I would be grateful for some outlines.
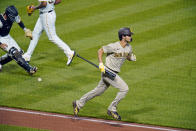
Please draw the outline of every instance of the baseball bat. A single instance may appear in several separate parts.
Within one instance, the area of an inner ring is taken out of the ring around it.
[[[106,69],[105,70],[105,75],[112,80],[114,80],[116,76],[117,75],[111,72]],[[78,54],[77,53],[77,57],[81,58],[82,59],[95,67],[99,69],[99,66],[88,60],[82,57]]]

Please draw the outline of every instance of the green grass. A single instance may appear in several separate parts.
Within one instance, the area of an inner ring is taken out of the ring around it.
[[[30,128],[22,127],[15,126],[3,125],[0,124],[0,130],[3,131],[46,131],[48,130],[43,130]]]
[[[119,114],[121,114],[123,121],[133,122],[157,125],[192,129],[196,129],[196,56],[196,0],[105,0],[100,0],[96,1],[90,0],[67,0],[56,6],[57,19],[56,24],[57,33],[70,47],[78,52],[82,56],[98,64],[97,57],[97,50],[102,46],[118,40],[117,33],[118,29],[126,26],[130,26],[135,34],[133,37],[132,47],[137,57],[137,62],[125,62],[122,68],[120,75],[129,85],[130,90],[125,98],[120,103],[118,107]],[[67,114],[72,114],[72,101],[79,98],[86,93],[96,87],[100,79],[100,72],[93,67],[76,57],[71,66],[66,67],[66,58],[62,51],[55,45],[49,41],[45,33],[43,33],[36,48],[31,61],[31,65],[36,65],[39,69],[36,75],[32,76],[28,76],[14,61],[4,66],[3,70],[0,74],[0,105],[5,106],[23,108]],[[112,118],[106,115],[107,107],[114,98],[118,90],[111,86],[103,95],[88,102],[80,112],[79,116],[87,116],[108,119]],[[1,13],[7,5],[14,4],[19,10],[23,21],[28,28],[33,29],[39,14],[37,10],[31,17],[27,16],[25,6],[29,4],[24,0],[4,1],[0,0]],[[30,40],[24,37],[24,33],[15,23],[10,34],[26,52]],[[38,76],[42,78],[42,82],[37,81]],[[28,3],[37,3],[34,0]],[[0,54],[5,54],[2,50]]]

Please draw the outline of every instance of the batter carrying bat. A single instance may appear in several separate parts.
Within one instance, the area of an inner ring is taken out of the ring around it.
[[[112,80],[114,80],[116,76],[117,75],[113,73],[106,69],[105,70],[105,75]],[[82,57],[78,54],[77,53],[77,57],[81,58],[82,59],[95,67],[99,69],[99,66],[88,60]]]

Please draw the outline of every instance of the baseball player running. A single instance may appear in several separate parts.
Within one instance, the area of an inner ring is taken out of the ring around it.
[[[19,26],[25,31],[25,35],[31,39],[32,39],[32,34],[30,30],[26,28],[25,27],[18,14],[18,12],[14,5],[10,6],[9,6],[5,9],[5,13],[0,15],[0,48],[6,52],[8,53],[1,57],[0,58],[0,71],[3,65],[9,62],[14,59],[17,63],[19,65],[23,68],[30,74],[34,74],[37,70],[37,68],[35,67],[31,67],[25,60],[22,56],[23,52],[16,42],[9,34],[9,33],[14,22],[18,23]]]
[[[55,8],[54,5],[58,4],[62,1],[60,0],[37,0],[41,2],[40,3],[38,6],[32,6],[34,5],[27,6],[27,11],[30,16],[35,10],[39,9],[40,14],[36,24],[34,28],[33,35],[33,37],[34,39],[30,41],[30,43],[29,47],[27,51],[23,56],[26,59],[24,60],[30,61],[30,59],[36,46],[40,36],[41,34],[44,29],[50,41],[57,45],[58,47],[62,49],[68,58],[67,65],[69,66],[71,63],[75,55],[75,51],[72,51],[68,45],[64,42],[57,36],[55,27],[56,15],[54,8]]]
[[[114,119],[121,120],[121,116],[117,113],[117,106],[121,99],[123,99],[127,93],[129,89],[127,84],[124,81],[118,74],[122,65],[126,59],[130,61],[136,61],[136,56],[133,54],[131,45],[128,43],[132,41],[132,39],[131,35],[133,34],[130,30],[130,28],[124,27],[126,28],[121,28],[118,32],[119,37],[120,41],[104,46],[98,50],[99,69],[102,73],[101,79],[97,87],[92,90],[86,94],[82,96],[79,100],[73,101],[73,107],[74,115],[77,116],[79,111],[85,104],[88,101],[95,97],[100,95],[111,85],[119,90],[116,97],[109,106],[108,109],[107,114],[113,117]],[[105,75],[105,69],[106,69],[116,74],[116,76],[114,80],[112,80]],[[105,52],[107,54],[105,66],[103,65],[102,56]]]

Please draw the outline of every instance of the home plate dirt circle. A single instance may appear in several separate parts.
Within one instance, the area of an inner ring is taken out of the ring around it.
[[[66,115],[54,113],[42,112],[38,111],[26,110],[21,109],[4,107],[0,107],[0,124],[11,125],[26,127],[41,129],[45,129],[55,131],[187,131],[189,130],[182,129],[170,128],[166,127],[162,127],[147,125],[132,123],[123,122],[119,121],[115,121],[99,119],[83,117],[75,117],[70,115]]]

